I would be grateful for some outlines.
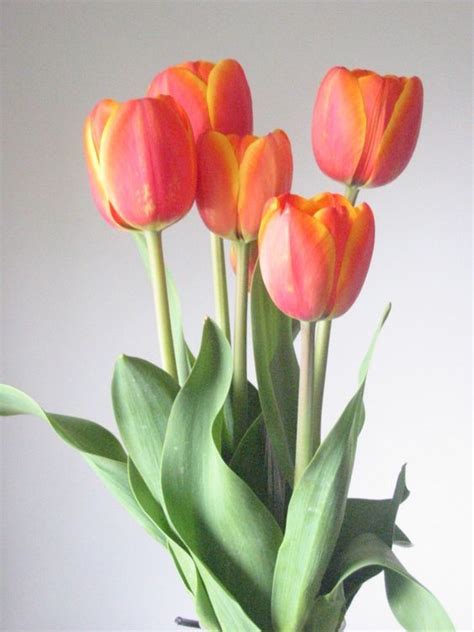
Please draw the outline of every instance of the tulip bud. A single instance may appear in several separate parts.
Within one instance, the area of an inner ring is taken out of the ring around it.
[[[370,207],[364,203],[354,208],[343,195],[323,193],[309,200],[289,193],[268,201],[259,234],[259,260],[263,279],[270,296],[279,309],[293,318],[306,321],[329,319],[342,315],[352,306],[362,287],[370,264],[374,242],[374,218]]]
[[[258,259],[258,245],[257,241],[254,241],[249,244],[249,251],[248,274],[248,290],[250,291],[252,283],[253,275]],[[237,260],[236,243],[231,241],[230,252],[230,258],[231,266],[235,274],[237,273]]]
[[[374,187],[386,184],[395,179],[406,167],[414,151],[420,129],[423,103],[423,85],[418,77],[397,77],[392,75],[382,76],[367,70],[349,70],[343,67],[334,67],[327,73],[318,90],[313,112],[312,131],[312,141],[315,158],[322,171],[330,177],[351,186],[363,186]]]
[[[183,109],[169,95],[153,99],[147,98],[128,101],[122,104],[109,100],[99,101],[86,120],[84,130],[84,142],[87,165],[94,199],[99,210],[106,220],[113,225],[122,228],[160,230],[182,218],[192,206],[195,195],[197,170],[195,145],[190,123]]]
[[[177,100],[189,116],[196,141],[204,131],[212,129],[227,134],[233,133],[243,135],[252,133],[253,125],[252,103],[250,90],[243,69],[237,61],[232,59],[224,59],[215,64],[207,61],[186,62],[169,68],[158,74],[151,83],[147,91],[147,96],[155,97],[161,94],[168,94]]]
[[[198,166],[198,180],[196,200],[199,211],[204,222],[209,229],[216,234],[231,239],[239,239],[249,242],[257,238],[263,210],[266,202],[269,198],[287,192],[291,186],[293,166],[290,141],[282,130],[277,130],[263,137],[227,135],[214,131],[208,131],[201,136],[197,144]]]

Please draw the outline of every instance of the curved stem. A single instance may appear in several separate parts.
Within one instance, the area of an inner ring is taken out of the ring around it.
[[[315,354],[314,365],[315,366],[313,387],[314,389],[314,443],[313,448],[314,452],[318,449],[321,442],[321,426],[323,399],[326,374],[331,327],[332,321],[329,320],[318,321],[316,336]]]
[[[217,323],[230,343],[231,342],[230,323],[227,285],[226,268],[223,239],[211,232],[211,246],[213,273],[214,289]]]
[[[233,359],[232,401],[235,427],[234,437],[237,442],[245,431],[247,420],[247,400],[248,396],[247,387],[247,314],[248,292],[248,279],[249,245],[242,241],[236,242],[237,254],[236,288]]]
[[[295,487],[311,459],[314,453],[313,393],[314,369],[314,350],[315,322],[311,322],[301,321],[301,351],[297,422],[295,466],[294,482]]]
[[[164,262],[161,234],[161,231],[145,231],[146,240],[148,252],[150,273],[153,290],[155,309],[157,328],[163,366],[166,371],[174,378],[178,381],[178,376],[172,334],[167,287],[166,274]]]

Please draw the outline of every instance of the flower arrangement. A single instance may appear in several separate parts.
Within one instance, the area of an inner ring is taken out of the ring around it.
[[[153,288],[162,368],[138,358],[122,356],[116,362],[111,395],[121,442],[111,432],[92,421],[46,412],[26,394],[6,384],[0,387],[0,415],[32,414],[46,420],[63,440],[80,452],[115,496],[156,540],[167,548],[186,587],[194,598],[199,623],[180,619],[180,624],[221,631],[336,632],[343,626],[346,612],[365,581],[383,571],[389,605],[404,630],[455,630],[438,600],[406,571],[393,552],[394,546],[411,544],[396,524],[398,507],[408,497],[403,467],[392,498],[381,500],[347,498],[357,443],[365,418],[363,398],[368,369],[377,338],[391,308],[386,308],[360,369],[358,389],[326,436],[321,437],[321,416],[332,320],[346,313],[358,297],[370,266],[375,236],[375,216],[367,203],[355,204],[361,188],[381,186],[397,178],[413,155],[421,123],[423,94],[421,80],[336,67],[329,70],[318,90],[313,113],[312,140],[315,159],[322,171],[346,187],[344,194],[327,191],[306,199],[291,192],[293,164],[290,140],[282,129],[254,137],[251,93],[243,70],[236,60],[188,62],[166,69],[153,79],[144,98],[119,103],[106,98],[94,107],[84,123],[84,147],[93,198],[100,213],[113,227],[133,233],[144,260]],[[164,262],[162,232],[188,213],[194,202],[211,236],[216,319],[205,321],[200,349],[195,357],[185,341],[177,293]],[[233,332],[229,312],[224,240],[231,240],[231,259],[236,275],[236,307]],[[247,380],[247,345],[250,312],[257,386]],[[295,341],[299,336],[300,362],[295,354]]]

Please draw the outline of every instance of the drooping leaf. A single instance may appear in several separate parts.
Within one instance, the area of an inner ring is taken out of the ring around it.
[[[183,330],[181,306],[178,293],[170,271],[166,270],[167,279],[168,299],[169,303],[173,342],[177,366],[179,382],[181,386],[187,378],[194,360],[193,356],[186,344]],[[139,231],[134,231],[133,234],[142,260],[149,277],[149,262],[147,245],[144,233]]]
[[[289,504],[285,535],[279,551],[275,571],[272,599],[272,614],[275,627],[282,630],[300,629],[307,621],[337,542],[344,516],[348,489],[352,471],[358,435],[364,423],[363,393],[371,354],[375,346],[375,341],[388,315],[388,307],[375,333],[361,371],[359,388],[307,467],[294,491]]]
[[[229,345],[219,328],[208,319],[205,324],[200,353],[188,379],[176,398],[169,419],[162,460],[162,489],[166,512],[174,527],[197,561],[205,566],[240,605],[240,609],[260,627],[268,628],[270,624],[270,605],[271,585],[276,555],[281,539],[281,532],[270,513],[250,489],[221,458],[219,447],[223,420],[222,409],[230,388],[232,373],[232,360]],[[223,623],[213,596],[216,588],[208,584],[206,574],[198,568],[218,618]]]
[[[120,443],[111,432],[94,422],[78,418],[64,416],[45,412],[34,400],[24,393],[12,387],[5,385],[0,385],[0,415],[5,416],[24,414],[30,414],[48,421],[57,434],[68,444],[79,451],[112,493],[121,503],[142,525],[159,542],[164,543],[163,535],[150,518],[142,510],[136,501],[128,482],[127,463],[127,457]]]
[[[380,500],[351,498],[347,500],[346,509],[344,519],[334,553],[325,575],[321,590],[325,593],[329,592],[338,579],[335,570],[338,566],[340,557],[352,540],[364,533],[374,533],[391,548],[394,540],[395,522],[399,506],[409,495],[405,481],[405,467],[404,465],[398,477],[394,493],[392,498]],[[382,571],[378,568],[364,568],[358,574],[352,575],[350,580],[344,586],[347,608],[350,603],[362,584],[376,574]]]
[[[331,593],[324,597],[331,600],[334,592],[340,589],[341,584],[346,581],[354,574],[367,567],[379,567],[385,571],[386,590],[390,606],[395,616],[404,629],[410,632],[451,632],[455,629],[444,609],[434,596],[429,591],[407,572],[389,547],[375,534],[366,533],[359,536],[353,540],[340,560],[340,565],[338,571],[338,582]]]
[[[253,279],[251,294],[252,332],[256,371],[260,397],[264,419],[277,461],[281,470],[289,484],[293,485],[294,455],[296,436],[297,400],[299,374],[298,364],[293,346],[294,328],[292,319],[280,312],[269,297],[263,282],[258,264]]]
[[[172,405],[179,388],[177,384],[165,371],[142,359],[122,356],[116,362],[112,385],[112,398],[116,419],[124,444],[134,463],[156,500],[161,501],[161,459],[167,424]]]

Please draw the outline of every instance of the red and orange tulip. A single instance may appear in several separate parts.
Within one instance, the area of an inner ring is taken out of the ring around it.
[[[184,216],[191,207],[195,197],[197,169],[195,143],[189,121],[183,109],[169,95],[154,99],[150,98],[131,100],[121,104],[111,100],[101,100],[86,119],[84,130],[84,147],[93,196],[99,210],[105,219],[114,226],[123,228],[160,230]]]
[[[211,129],[225,133],[243,135],[252,133],[253,125],[252,103],[250,90],[243,69],[237,61],[232,59],[225,59],[215,63],[204,61],[190,61],[168,68],[157,75],[151,83],[147,91],[147,96],[154,97],[160,94],[168,94],[175,98],[185,110],[189,117],[196,140],[204,132]]]
[[[259,235],[259,259],[263,280],[272,299],[279,309],[293,318],[305,321],[331,319],[341,315],[349,309],[356,299],[363,285],[370,263],[374,242],[374,218],[370,207],[364,203],[354,208],[344,196],[336,194],[324,193],[310,199],[288,194],[273,199],[268,202]]]
[[[415,149],[421,122],[423,102],[423,89],[421,81],[418,77],[381,76],[371,71],[358,69],[351,71],[343,67],[334,67],[326,75],[319,88],[313,111],[312,140],[314,155],[321,170],[332,178],[352,186],[381,186],[394,180],[406,167]]]
[[[201,136],[197,144],[198,170],[198,182],[196,198],[197,205],[202,218],[208,228],[217,235],[231,239],[239,239],[249,242],[257,238],[265,202],[270,198],[288,191],[291,186],[293,166],[290,141],[282,130],[277,130],[263,137],[227,135],[214,131],[208,131]]]

